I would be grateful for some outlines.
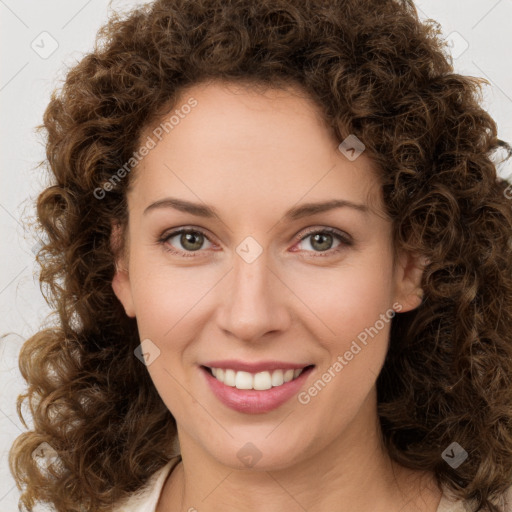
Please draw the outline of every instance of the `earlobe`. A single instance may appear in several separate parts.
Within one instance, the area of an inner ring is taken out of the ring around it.
[[[115,272],[112,281],[112,288],[116,296],[123,306],[127,315],[128,316],[133,318],[136,316],[133,302],[130,279],[128,269],[126,265],[124,252],[122,248],[123,244],[121,242],[122,238],[122,228],[117,224],[113,226],[110,242],[112,251],[115,257]]]
[[[422,278],[424,270],[429,261],[422,255],[415,255],[408,253],[401,253],[399,260],[398,267],[396,271],[396,288],[395,299],[401,306],[400,312],[406,312],[417,308],[422,304],[424,297],[424,292],[422,288]]]

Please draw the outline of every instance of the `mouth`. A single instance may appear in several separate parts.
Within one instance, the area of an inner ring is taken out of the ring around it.
[[[257,372],[239,371],[229,368],[210,367],[202,365],[203,369],[219,382],[227,386],[241,390],[250,390],[263,391],[280,387],[299,378],[302,374],[310,371],[315,365],[308,365],[301,368],[276,369]]]
[[[247,414],[260,414],[267,413],[285,404],[305,386],[309,376],[313,371],[316,365],[306,365],[281,363],[277,362],[269,363],[247,363],[222,361],[208,366],[200,365],[199,369],[204,376],[207,386],[220,403],[237,412]],[[246,368],[243,370],[235,370],[232,366]],[[252,372],[246,371],[251,368]],[[283,369],[282,366],[289,366]]]

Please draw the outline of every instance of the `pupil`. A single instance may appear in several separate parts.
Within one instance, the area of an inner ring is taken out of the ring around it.
[[[202,235],[194,233],[186,233],[182,234],[181,239],[182,246],[189,250],[195,251],[196,250],[200,249],[202,240],[201,239]],[[194,239],[196,239],[196,243],[194,245]]]
[[[317,234],[313,236],[313,240],[312,245],[315,249],[315,243],[319,240],[324,239],[324,243],[323,245],[320,241],[320,246],[318,250],[328,250],[332,244],[332,235],[318,234]],[[326,244],[325,240],[327,240],[327,245],[324,244]]]

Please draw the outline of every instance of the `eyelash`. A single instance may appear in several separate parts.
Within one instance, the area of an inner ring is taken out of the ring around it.
[[[310,229],[294,240],[294,245],[304,240],[310,236],[317,234],[323,234],[328,233],[341,242],[339,246],[336,248],[325,251],[305,251],[316,253],[313,257],[321,257],[332,256],[353,245],[353,241],[346,235],[342,232],[335,229],[326,227],[328,228],[316,229]],[[182,251],[174,249],[167,243],[169,239],[173,238],[174,236],[186,233],[201,233],[206,239],[212,243],[204,231],[197,228],[182,228],[168,233],[164,233],[159,237],[158,241],[168,253],[186,257],[197,257],[195,253],[201,252],[201,250],[195,251]]]

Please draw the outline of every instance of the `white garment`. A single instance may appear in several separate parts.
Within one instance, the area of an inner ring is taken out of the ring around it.
[[[170,459],[168,463],[152,475],[145,486],[131,495],[128,500],[121,504],[117,505],[113,512],[155,512],[157,504],[167,477],[172,469],[177,465],[181,459],[178,455]],[[445,492],[442,497],[436,512],[472,512],[475,508],[469,503],[454,499]],[[506,494],[504,503],[499,506],[505,505],[505,512],[512,512],[512,485]]]
[[[145,486],[139,489],[130,495],[129,499],[116,505],[113,512],[155,512],[157,504],[161,494],[166,479],[170,472],[177,464],[182,459],[178,456],[170,459],[168,463],[150,477]]]

